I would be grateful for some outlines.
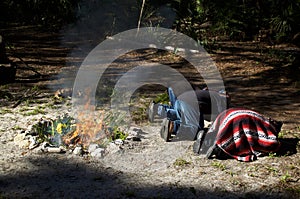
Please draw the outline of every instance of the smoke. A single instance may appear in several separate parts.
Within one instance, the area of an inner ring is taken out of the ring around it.
[[[67,56],[66,65],[61,73],[55,78],[58,80],[59,87],[64,88],[72,88],[78,69],[85,58],[97,45],[109,37],[127,30],[136,28],[138,22],[141,6],[140,2],[129,0],[120,1],[114,0],[110,1],[96,0],[91,1],[89,0],[83,0],[78,4],[77,21],[62,28],[61,33],[61,46],[69,49],[69,53]],[[171,28],[175,20],[176,13],[167,5],[162,4],[158,5],[148,5],[146,10],[144,12],[142,20],[142,26],[156,26],[168,28]],[[53,91],[58,89],[53,87]]]

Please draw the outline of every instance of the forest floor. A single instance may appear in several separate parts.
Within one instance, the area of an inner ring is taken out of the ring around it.
[[[165,142],[159,137],[160,122],[148,123],[145,112],[146,106],[155,95],[163,92],[163,88],[146,87],[135,92],[131,109],[133,125],[142,130],[142,139],[133,151],[128,150],[102,159],[70,154],[43,154],[20,148],[14,144],[14,138],[20,130],[24,129],[41,118],[52,118],[65,113],[69,113],[71,108],[70,99],[57,100],[53,96],[58,89],[71,88],[77,69],[87,54],[97,44],[91,44],[87,47],[82,45],[92,41],[66,39],[62,33],[48,33],[31,26],[16,26],[1,30],[6,37],[10,46],[7,50],[10,59],[18,65],[15,81],[1,85],[0,96],[0,143],[0,198],[176,198],[300,198],[300,147],[297,139],[300,139],[300,79],[299,67],[293,58],[300,55],[300,49],[294,46],[285,44],[275,45],[259,42],[218,42],[209,53],[221,74],[226,88],[231,97],[231,105],[235,107],[245,107],[284,122],[280,137],[296,147],[297,152],[280,156],[272,154],[249,163],[239,162],[233,159],[221,160],[209,160],[204,157],[193,154],[191,147],[194,141],[174,142]],[[198,81],[194,70],[188,70],[183,60],[169,53],[146,50],[132,52],[123,56],[112,64],[112,69],[130,67],[127,61],[142,57],[143,61],[158,62],[171,66],[180,71],[196,86],[202,87],[204,82]],[[43,75],[38,77],[28,66],[32,67]],[[113,83],[109,75],[107,80]]]

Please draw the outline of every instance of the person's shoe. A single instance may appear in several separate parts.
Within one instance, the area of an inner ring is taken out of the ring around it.
[[[209,159],[214,159],[212,158],[218,154],[218,147],[215,143],[215,145],[211,146],[208,150],[206,154],[206,157]]]
[[[149,106],[148,111],[148,118],[149,122],[153,123],[154,121],[154,117],[157,112],[158,106],[157,104],[156,104],[152,101]]]
[[[170,122],[169,120],[165,118],[164,120],[163,118],[162,127],[160,131],[160,134],[163,140],[167,142],[169,142],[171,138],[171,133],[169,127],[170,129],[170,124],[171,120]]]
[[[200,150],[204,139],[205,137],[205,132],[204,130],[200,130],[197,135],[196,139],[193,145],[193,152],[197,154],[200,154]]]
[[[215,144],[209,148],[206,154],[206,157],[209,159],[217,158],[220,159],[225,159],[223,160],[227,159],[232,158],[222,150],[218,145]]]

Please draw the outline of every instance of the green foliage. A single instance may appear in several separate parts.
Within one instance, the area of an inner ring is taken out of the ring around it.
[[[112,137],[111,135],[112,140],[120,139],[124,141],[127,137],[129,135],[127,134],[122,131],[117,127],[115,127],[113,128]]]
[[[13,111],[9,109],[1,108],[0,110],[0,114],[14,113],[13,112]]]
[[[207,0],[198,0],[194,1],[182,0],[171,0],[169,5],[176,11],[177,19],[175,25],[178,30],[199,41],[202,43],[208,44],[209,38],[216,36],[225,36],[231,39],[241,40],[248,39],[253,39],[258,36],[260,30],[268,30],[270,38],[277,41],[281,41],[285,39],[291,40],[292,37],[298,33],[300,17],[300,0],[289,0],[285,1],[275,0],[258,1],[246,0],[242,1],[238,0],[230,0],[226,1],[218,0],[211,1]],[[212,26],[204,27],[202,25],[209,22]]]
[[[39,135],[38,136],[40,142],[47,141],[55,145],[60,145],[61,139],[60,141],[61,136],[65,135],[70,132],[73,132],[75,129],[74,122],[74,118],[68,115],[64,115],[63,117],[58,117],[57,119],[48,121],[41,121],[34,125],[33,124],[32,130]]]
[[[27,112],[23,113],[24,116],[28,116],[40,114],[45,114],[45,112],[42,107],[39,106],[34,109]]]
[[[174,166],[178,166],[181,167],[186,166],[191,164],[192,163],[182,158],[177,158],[173,164]]]
[[[285,175],[281,176],[280,181],[283,183],[289,182],[287,181],[292,177],[287,171]]]
[[[220,162],[214,161],[213,163],[212,161],[212,166],[217,168],[223,171],[224,170],[226,169],[226,166]]]
[[[269,154],[270,159],[271,158],[278,157],[278,154],[276,153],[272,152],[270,153]]]
[[[158,103],[167,104],[169,103],[169,97],[167,93],[165,93],[157,95],[155,99],[154,98],[154,103]]]
[[[159,16],[159,9],[163,6],[167,6],[176,13],[176,18],[173,25],[179,31],[207,45],[211,38],[219,36],[237,40],[252,39],[259,35],[259,30],[265,30],[269,31],[271,39],[279,41],[289,41],[299,32],[300,10],[300,0],[288,0],[284,1],[278,0],[252,1],[254,0],[229,0],[225,1],[221,0],[196,0],[192,1],[188,0],[170,0],[164,1],[152,0],[146,2],[143,13],[142,19],[144,26],[160,26],[164,19]],[[12,21],[23,22],[33,24],[39,24],[52,27],[57,28],[64,24],[72,23],[84,13],[88,12],[85,5],[90,3],[88,1],[72,0],[4,0],[0,2],[0,16],[3,22]],[[143,1],[139,0],[132,3],[132,7],[137,7]],[[113,7],[117,2],[104,2],[109,4]],[[95,3],[103,4],[102,0]],[[203,27],[208,22],[209,26]],[[140,8],[135,9],[137,12]]]
[[[280,131],[278,134],[278,138],[282,138],[281,139],[285,137],[283,136],[287,133],[284,131]]]

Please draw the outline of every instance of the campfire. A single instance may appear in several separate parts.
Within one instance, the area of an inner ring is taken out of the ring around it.
[[[123,144],[131,140],[136,141],[141,141],[137,136],[137,131],[129,130],[126,132],[125,128],[121,129],[121,127],[117,126],[115,121],[111,125],[109,121],[116,120],[108,111],[98,110],[100,111],[95,111],[95,107],[91,106],[88,99],[88,101],[84,107],[84,111],[81,111],[75,118],[67,114],[58,117],[53,119],[41,119],[34,124],[28,127],[28,129],[19,133],[15,138],[15,143],[21,147],[43,152],[49,152],[60,153],[71,152],[78,155],[80,154],[89,153],[93,156],[98,156],[102,157],[107,153],[121,149]]]

